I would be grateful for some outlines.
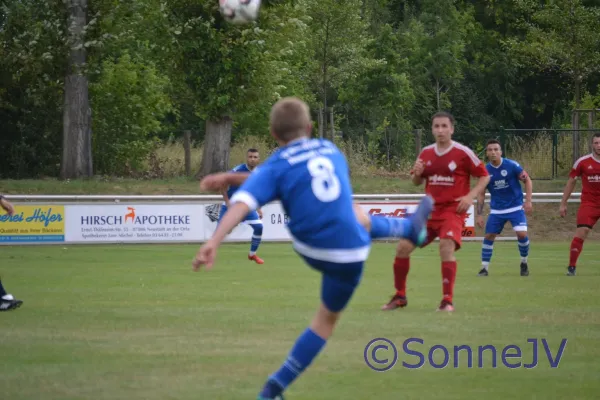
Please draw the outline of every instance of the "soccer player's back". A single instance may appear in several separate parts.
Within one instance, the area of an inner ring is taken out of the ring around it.
[[[279,198],[290,220],[288,225],[294,248],[307,264],[322,275],[321,292],[321,304],[309,327],[299,336],[287,358],[278,370],[269,377],[258,397],[261,400],[283,398],[282,393],[313,361],[324,347],[361,280],[364,264],[369,254],[371,237],[402,237],[418,245],[424,240],[425,223],[433,207],[433,201],[428,196],[423,200],[413,215],[406,219],[397,219],[366,215],[358,211],[353,203],[348,167],[344,156],[334,144],[326,140],[308,138],[312,129],[308,105],[294,97],[278,101],[271,111],[271,133],[281,146],[266,162],[251,173],[231,199],[231,206],[211,239],[200,248],[194,262],[194,269],[198,270],[204,263],[209,269],[213,264],[217,248],[230,228],[234,226],[251,210]],[[218,174],[204,179],[200,187],[207,188],[220,187],[223,182],[242,182],[236,174]]]
[[[576,274],[577,261],[583,250],[583,245],[585,240],[600,218],[600,133],[595,133],[592,139],[592,152],[589,154],[578,159],[574,164],[565,187],[559,211],[561,217],[565,217],[567,212],[567,202],[575,186],[576,178],[581,178],[582,183],[581,202],[578,210],[576,223],[577,227],[570,248],[569,264],[568,268],[567,275],[572,276]]]

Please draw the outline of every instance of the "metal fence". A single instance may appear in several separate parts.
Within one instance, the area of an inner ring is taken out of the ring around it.
[[[504,157],[516,160],[523,165],[533,179],[544,180],[549,179],[566,178],[575,161],[582,156],[592,151],[592,136],[600,130],[588,129],[573,130],[569,129],[507,129],[494,136],[502,143]]]

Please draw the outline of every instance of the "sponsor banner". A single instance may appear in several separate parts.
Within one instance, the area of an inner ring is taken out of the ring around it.
[[[66,205],[66,234],[65,241],[81,243],[90,242],[110,242],[114,243],[129,242],[138,242],[201,241],[205,239],[202,231],[204,206],[199,204],[162,205],[138,204],[129,205],[121,203],[117,205]]]
[[[262,219],[263,228],[262,241],[290,241],[291,237],[286,227],[288,218],[279,202],[273,202],[262,207],[263,218]],[[205,239],[209,239],[212,235],[216,228],[220,213],[222,203],[206,204],[203,220],[203,231]],[[250,241],[253,234],[253,228],[248,224],[244,222],[235,227],[232,231],[225,239],[225,241]]]
[[[4,213],[0,214],[0,243],[50,243],[63,242],[65,239],[65,208],[61,205],[24,205],[14,204],[15,211],[12,217]]]
[[[388,202],[384,203],[359,203],[362,208],[368,213],[374,215],[383,215],[389,217],[397,217],[404,218],[407,214],[411,214],[416,208],[418,204],[417,202]],[[474,206],[470,206],[464,221],[462,233],[462,237],[475,237],[475,227]]]

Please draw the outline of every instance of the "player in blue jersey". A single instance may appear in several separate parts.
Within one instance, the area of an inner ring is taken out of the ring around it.
[[[287,227],[291,235],[294,249],[310,267],[322,274],[321,304],[309,327],[299,336],[287,358],[278,370],[269,377],[258,397],[259,400],[272,399],[283,399],[283,392],[313,361],[324,347],[343,311],[349,302],[362,277],[364,263],[370,251],[371,239],[387,237],[405,238],[422,245],[426,237],[426,221],[433,208],[433,200],[427,196],[409,218],[389,218],[369,215],[353,203],[348,167],[345,157],[332,142],[320,139],[310,139],[312,128],[308,105],[296,98],[285,98],[276,103],[271,110],[270,121],[271,133],[280,146],[265,162],[246,177],[237,174],[225,173],[208,176],[200,183],[203,190],[214,190],[226,184],[243,184],[230,200],[231,205],[214,234],[198,251],[192,266],[197,272],[203,264],[208,269],[213,266],[218,248],[228,231],[242,220],[251,210],[275,200],[279,200],[290,219]]]
[[[486,143],[486,154],[490,162],[485,166],[491,177],[487,189],[490,193],[490,213],[485,228],[485,235],[481,252],[482,266],[478,276],[488,276],[489,265],[492,257],[494,241],[497,235],[501,233],[506,223],[510,222],[517,237],[519,253],[521,257],[520,270],[521,276],[529,276],[528,264],[529,244],[527,229],[527,219],[526,214],[532,213],[532,195],[533,187],[532,182],[526,171],[515,161],[502,157],[502,150],[499,140],[492,139]],[[483,210],[484,208],[485,190],[478,196],[477,207],[477,223],[482,229],[484,226]],[[521,185],[522,181],[525,185],[526,199],[523,203],[523,191]]]
[[[249,212],[244,221],[244,222],[252,227],[253,231],[250,250],[248,254],[248,259],[257,263],[258,264],[263,264],[264,262],[256,253],[261,242],[263,232],[262,213],[260,209]],[[248,173],[253,171],[259,163],[259,153],[257,149],[252,148],[247,151],[246,163],[238,165],[233,168],[231,172],[238,173]],[[221,191],[224,201],[221,207],[218,223],[219,224],[223,216],[226,212],[229,206],[232,197],[239,188],[237,185],[231,185]]]

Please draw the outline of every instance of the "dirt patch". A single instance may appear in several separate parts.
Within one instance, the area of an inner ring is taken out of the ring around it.
[[[580,203],[569,203],[568,214],[565,218],[561,218],[558,212],[559,207],[559,203],[533,203],[534,210],[532,215],[528,217],[528,224],[529,236],[544,240],[560,241],[567,240],[571,240],[576,228],[576,214]],[[587,241],[600,240],[600,223],[598,223],[595,228],[588,237]],[[501,236],[504,237],[511,237],[515,235],[509,223],[507,223]],[[476,228],[476,232],[479,237],[484,235],[483,229]]]

